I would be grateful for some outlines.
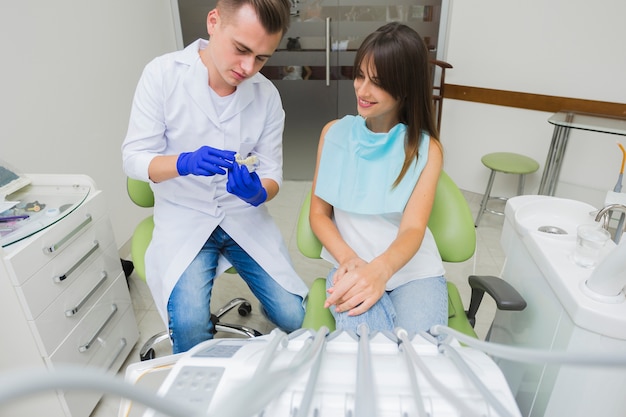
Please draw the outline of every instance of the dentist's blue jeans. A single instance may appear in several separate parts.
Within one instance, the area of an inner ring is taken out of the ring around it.
[[[269,320],[286,332],[290,332],[301,327],[304,316],[304,310],[301,297],[288,292],[270,277],[222,228],[218,226],[196,257],[181,276],[171,294],[168,302],[169,328],[173,346],[173,353],[184,352],[199,343],[213,338],[213,325],[211,321],[210,301],[219,255],[223,254],[228,261],[232,264],[262,305],[263,312]]]
[[[348,330],[357,333],[358,326],[362,323],[366,323],[370,332],[379,331],[393,331],[397,326],[405,329],[410,336],[423,331],[427,331],[435,324],[447,325],[448,319],[448,299],[446,279],[442,276],[429,278],[416,279],[384,293],[380,300],[364,313],[357,316],[349,316],[347,311],[339,313],[335,312],[335,307],[331,305],[330,310],[336,322],[336,330]],[[332,284],[332,278],[336,269],[333,268],[327,277],[326,284],[327,290]]]

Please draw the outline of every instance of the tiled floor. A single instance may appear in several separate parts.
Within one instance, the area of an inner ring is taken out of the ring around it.
[[[304,280],[309,284],[317,277],[324,277],[328,271],[328,265],[325,261],[308,259],[298,252],[295,238],[297,217],[302,203],[311,185],[311,182],[293,181],[285,181],[278,196],[267,204],[270,212],[276,220],[287,243],[296,269]],[[477,247],[475,255],[468,261],[456,264],[446,264],[446,278],[457,284],[465,304],[469,302],[470,290],[466,279],[470,274],[499,275],[504,261],[504,255],[499,242],[504,217],[485,213],[477,230]],[[149,291],[145,283],[133,274],[129,281],[131,295],[140,332],[140,339],[120,372],[123,376],[126,365],[139,361],[138,352],[144,341],[157,332],[164,330],[164,326],[156,310]],[[274,327],[259,314],[258,304],[247,287],[237,275],[225,274],[216,281],[213,294],[214,309],[235,297],[244,297],[249,299],[253,306],[253,312],[243,319],[234,311],[228,314],[228,321],[235,323],[243,323],[264,333],[268,332]],[[487,332],[495,311],[495,304],[489,297],[485,297],[477,316],[476,330],[480,337],[484,337]],[[90,417],[112,417],[117,416],[120,398],[105,396]],[[477,194],[464,192],[474,215],[477,213],[481,196]],[[157,356],[167,355],[171,350],[167,343],[162,343],[157,350]]]

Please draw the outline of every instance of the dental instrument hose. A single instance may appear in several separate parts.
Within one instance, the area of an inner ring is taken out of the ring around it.
[[[73,390],[92,391],[113,394],[141,403],[158,412],[173,417],[200,417],[201,415],[183,403],[160,397],[155,393],[128,383],[121,379],[95,368],[71,366],[68,365],[51,370],[31,369],[7,371],[0,375],[0,415],[4,404],[35,394],[52,390]]]
[[[498,416],[506,416],[513,417],[513,416],[486,386],[470,367],[467,364],[458,352],[449,344],[442,344],[439,349],[452,360],[455,364],[464,374],[470,378],[474,385],[495,410]]]
[[[403,334],[404,339],[402,339],[398,336],[399,342],[399,350],[402,354],[405,361],[406,366],[409,371],[409,378],[412,389],[414,394],[413,399],[415,402],[416,408],[419,416],[427,416],[420,388],[418,382],[417,377],[412,360],[412,355],[404,342],[408,343],[408,338],[405,330]]]
[[[312,366],[311,371],[300,406],[298,409],[298,413],[296,417],[307,417],[312,403],[317,382],[321,370],[321,366],[323,358],[322,351],[323,353],[323,345],[318,352],[315,361]],[[327,333],[329,332],[329,328],[322,326],[320,330]],[[317,415],[317,410],[315,410],[313,415]]]
[[[288,384],[310,365],[315,363],[315,359],[322,351],[328,331],[323,325],[317,332],[314,338],[308,340],[298,354],[293,357],[290,364],[282,368],[275,370],[268,369],[264,374],[255,374],[243,387],[222,400],[214,408],[219,411],[220,416],[237,417],[248,417],[262,412],[264,407],[284,391]],[[273,355],[274,360],[278,355]],[[278,335],[274,337],[282,337]]]
[[[622,144],[619,142],[617,143],[622,153],[622,161],[620,171],[617,182],[613,190],[615,192],[620,193],[622,189],[622,182],[624,169],[626,162],[626,150]],[[620,240],[621,236],[617,236],[617,233],[623,232],[624,223],[626,215],[626,213],[621,213],[618,222],[616,229],[616,235],[614,240],[617,244]]]
[[[356,330],[359,336],[357,356],[357,379],[355,405],[355,415],[362,417],[375,417],[377,408],[376,403],[376,393],[373,376],[369,342],[370,334],[369,329],[366,323],[361,323]]]
[[[622,159],[620,171],[619,173],[617,182],[613,190],[615,192],[621,192],[622,186],[622,182],[624,169],[626,162],[626,150],[622,144],[618,142],[618,146],[622,152]]]
[[[450,328],[446,326],[436,325],[431,328],[430,333],[434,335],[445,335],[452,336],[462,343],[491,355],[517,362],[534,363],[541,364],[548,363],[565,364],[583,366],[626,366],[626,352],[621,353],[608,354],[604,352],[600,354],[589,352],[555,352],[535,349],[514,347],[488,342],[481,341]],[[445,339],[443,343],[449,344]]]
[[[430,382],[434,388],[458,410],[459,410],[461,415],[468,417],[481,417],[482,414],[472,409],[458,396],[437,378],[433,374],[420,358],[418,354],[413,347],[408,338],[408,335],[405,329],[397,328],[395,333],[401,343],[400,345],[405,349],[408,355],[416,366],[419,368],[422,373]]]

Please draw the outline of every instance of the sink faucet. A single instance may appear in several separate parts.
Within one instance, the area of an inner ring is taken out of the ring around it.
[[[595,218],[595,221],[598,222],[602,221],[602,225],[608,232],[609,228],[609,222],[611,215],[612,211],[622,211],[615,233],[613,240],[616,244],[618,244],[623,233],[624,229],[624,219],[626,215],[626,206],[621,204],[610,204],[599,210]]]

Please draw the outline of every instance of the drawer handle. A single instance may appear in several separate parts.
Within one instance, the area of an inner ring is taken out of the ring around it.
[[[83,263],[92,254],[97,250],[99,246],[99,241],[95,240],[90,250],[82,257],[69,269],[63,274],[53,278],[54,283],[59,283],[63,281]]]
[[[120,341],[118,350],[117,350],[112,359],[109,363],[110,364],[106,367],[107,371],[110,370],[124,350],[127,345],[127,343],[126,338],[121,338]]]
[[[70,317],[76,314],[85,304],[88,300],[102,285],[106,281],[108,276],[106,271],[102,271],[100,280],[88,294],[78,303],[71,309],[65,311],[65,316]]]
[[[58,249],[83,228],[93,220],[91,214],[86,214],[86,219],[62,239],[52,246],[46,247],[43,249],[44,253],[48,254],[56,252]]]
[[[82,353],[87,351],[93,344],[96,340],[100,334],[111,320],[117,311],[118,309],[116,304],[111,304],[111,311],[110,315],[106,318],[104,322],[94,334],[86,344],[79,346],[78,350]]]

